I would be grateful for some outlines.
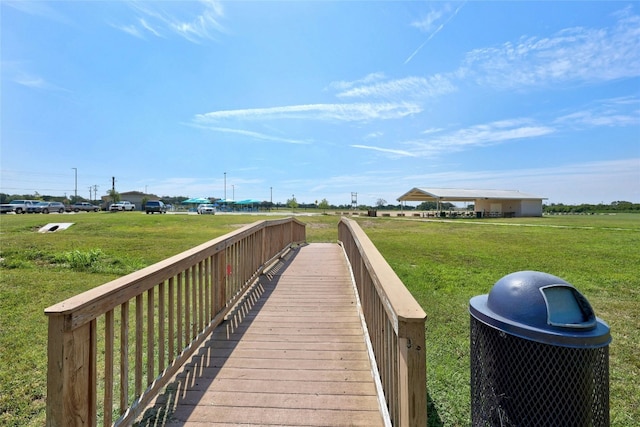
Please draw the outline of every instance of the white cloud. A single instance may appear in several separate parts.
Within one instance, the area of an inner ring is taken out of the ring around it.
[[[378,82],[350,88],[338,94],[337,97],[350,97],[365,98],[369,97],[380,98],[424,98],[433,97],[450,93],[456,91],[455,87],[448,77],[438,74],[426,78],[424,77],[409,77],[382,82]]]
[[[372,132],[364,136],[364,139],[376,139],[381,137],[385,134],[382,132],[378,131],[376,132]]]
[[[395,156],[402,157],[416,157],[416,155],[410,152],[403,150],[383,148],[379,147],[363,145],[354,144],[349,146],[356,148],[377,151],[390,154]]]
[[[221,3],[216,0],[202,0],[198,2],[141,2],[135,1],[128,3],[140,16],[135,24],[115,26],[119,29],[137,37],[141,36],[144,32],[148,32],[159,38],[163,32],[174,33],[193,43],[198,43],[208,39],[213,39],[215,34],[222,33],[225,29],[221,22],[224,18],[224,10]],[[197,4],[201,5],[199,9],[193,8]]]
[[[138,27],[134,25],[119,25],[111,24],[111,26],[121,31],[138,38],[143,38],[143,36]]]
[[[515,43],[507,42],[500,46],[473,50],[467,54],[464,64],[456,73],[461,77],[469,77],[475,79],[478,84],[504,89],[532,86],[541,86],[569,82],[588,83],[640,76],[640,16],[625,15],[609,28],[591,28],[577,27],[564,29],[547,38],[527,37]]]
[[[225,133],[236,134],[248,137],[254,139],[275,142],[281,142],[291,144],[310,144],[310,141],[292,139],[276,137],[257,132],[247,130],[217,127],[205,127],[204,128],[208,130]]]
[[[225,110],[196,115],[194,119],[195,123],[202,123],[233,119],[258,120],[291,119],[326,120],[349,121],[361,121],[395,119],[418,113],[422,110],[417,104],[405,102],[406,103],[366,103],[344,104],[313,104],[253,109]]]
[[[19,84],[30,88],[50,91],[61,92],[70,92],[66,89],[45,80],[44,78],[21,72],[20,71],[14,79],[15,82]]]
[[[412,53],[405,61],[404,64],[409,63],[428,42],[437,34],[444,29],[445,26],[455,17],[465,4],[467,0],[465,0],[451,13],[451,5],[445,2],[443,9],[437,10],[433,10],[428,14],[426,18],[420,21],[416,21],[410,24],[424,32],[430,32],[430,33],[426,40],[416,49]],[[434,29],[435,23],[443,17],[447,18]]]
[[[371,84],[384,79],[385,77],[384,73],[380,72],[375,73],[371,73],[364,77],[364,78],[353,81],[338,81],[329,83],[329,88],[334,90],[343,91],[347,90],[355,86],[360,85],[366,85]]]
[[[474,148],[511,142],[523,139],[542,136],[556,132],[554,128],[536,123],[528,119],[515,119],[498,121],[485,124],[481,124],[444,133],[441,129],[429,129],[423,132],[426,137],[403,142],[404,149],[354,144],[350,147],[376,151],[388,154],[390,158],[405,157],[433,157],[448,153],[457,152]]]
[[[416,28],[422,32],[428,32],[432,31],[436,22],[440,20],[444,14],[450,11],[450,5],[445,3],[443,9],[434,10],[430,10],[428,14],[419,20],[413,21],[410,25]]]
[[[144,18],[140,18],[139,21],[140,25],[149,32],[158,37],[161,37],[161,34],[147,22]]]
[[[640,125],[640,98],[634,97],[625,97],[598,101],[596,106],[591,107],[564,115],[556,119],[556,123],[565,126],[576,128],[584,128],[602,126],[614,127],[632,126],[636,126]]]
[[[31,15],[38,16],[65,24],[70,22],[68,18],[49,5],[53,2],[37,1],[27,1],[23,0],[15,1],[3,0],[2,4]]]
[[[454,131],[446,134],[425,139],[419,139],[407,143],[413,147],[411,151],[420,156],[432,156],[444,152],[454,152],[473,147],[493,145],[525,138],[529,138],[543,136],[555,132],[553,128],[546,126],[536,124],[529,120],[522,119],[506,120],[472,126]]]

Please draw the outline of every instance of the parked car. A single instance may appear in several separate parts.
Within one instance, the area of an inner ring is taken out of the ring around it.
[[[78,202],[72,205],[71,206],[71,210],[75,212],[83,211],[88,212],[96,212],[100,211],[100,207],[87,202]]]
[[[40,202],[36,204],[28,207],[27,208],[27,213],[40,213],[47,214],[52,212],[63,213],[65,212],[66,208],[64,204],[60,202]]]
[[[110,211],[134,211],[135,209],[135,204],[132,203],[128,201],[121,201],[111,205],[109,208]]]
[[[214,215],[216,213],[216,209],[214,205],[212,204],[200,204],[197,208],[197,213],[200,214],[210,214]]]
[[[145,206],[145,210],[146,214],[152,214],[157,212],[162,214],[166,213],[166,206],[162,201],[156,200],[151,200],[146,202]]]
[[[29,206],[34,206],[41,201],[35,200],[14,200],[7,204],[2,204],[0,207],[0,212],[4,213],[13,212],[17,214],[22,214],[26,213]]]

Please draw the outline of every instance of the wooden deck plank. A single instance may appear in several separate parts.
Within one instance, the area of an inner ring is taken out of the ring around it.
[[[201,426],[205,425],[226,426],[274,425],[283,426],[382,426],[383,422],[348,266],[340,247],[335,244],[311,244],[294,250],[290,259],[275,272],[262,277],[253,294],[208,339],[141,419],[140,425]]]

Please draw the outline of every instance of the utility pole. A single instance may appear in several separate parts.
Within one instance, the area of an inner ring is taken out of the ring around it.
[[[227,198],[226,187],[226,172],[224,172],[224,196],[225,202]]]
[[[77,168],[72,168],[74,171],[75,179],[74,196],[74,203],[77,202]]]
[[[92,191],[93,187],[91,186],[88,187],[90,195],[89,199],[90,201],[94,200],[92,198]]]

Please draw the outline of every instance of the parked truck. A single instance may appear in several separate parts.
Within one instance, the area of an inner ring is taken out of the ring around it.
[[[0,205],[0,213],[5,213],[14,212],[17,214],[23,214],[27,212],[27,208],[34,206],[40,202],[37,200],[14,200],[9,203]]]

